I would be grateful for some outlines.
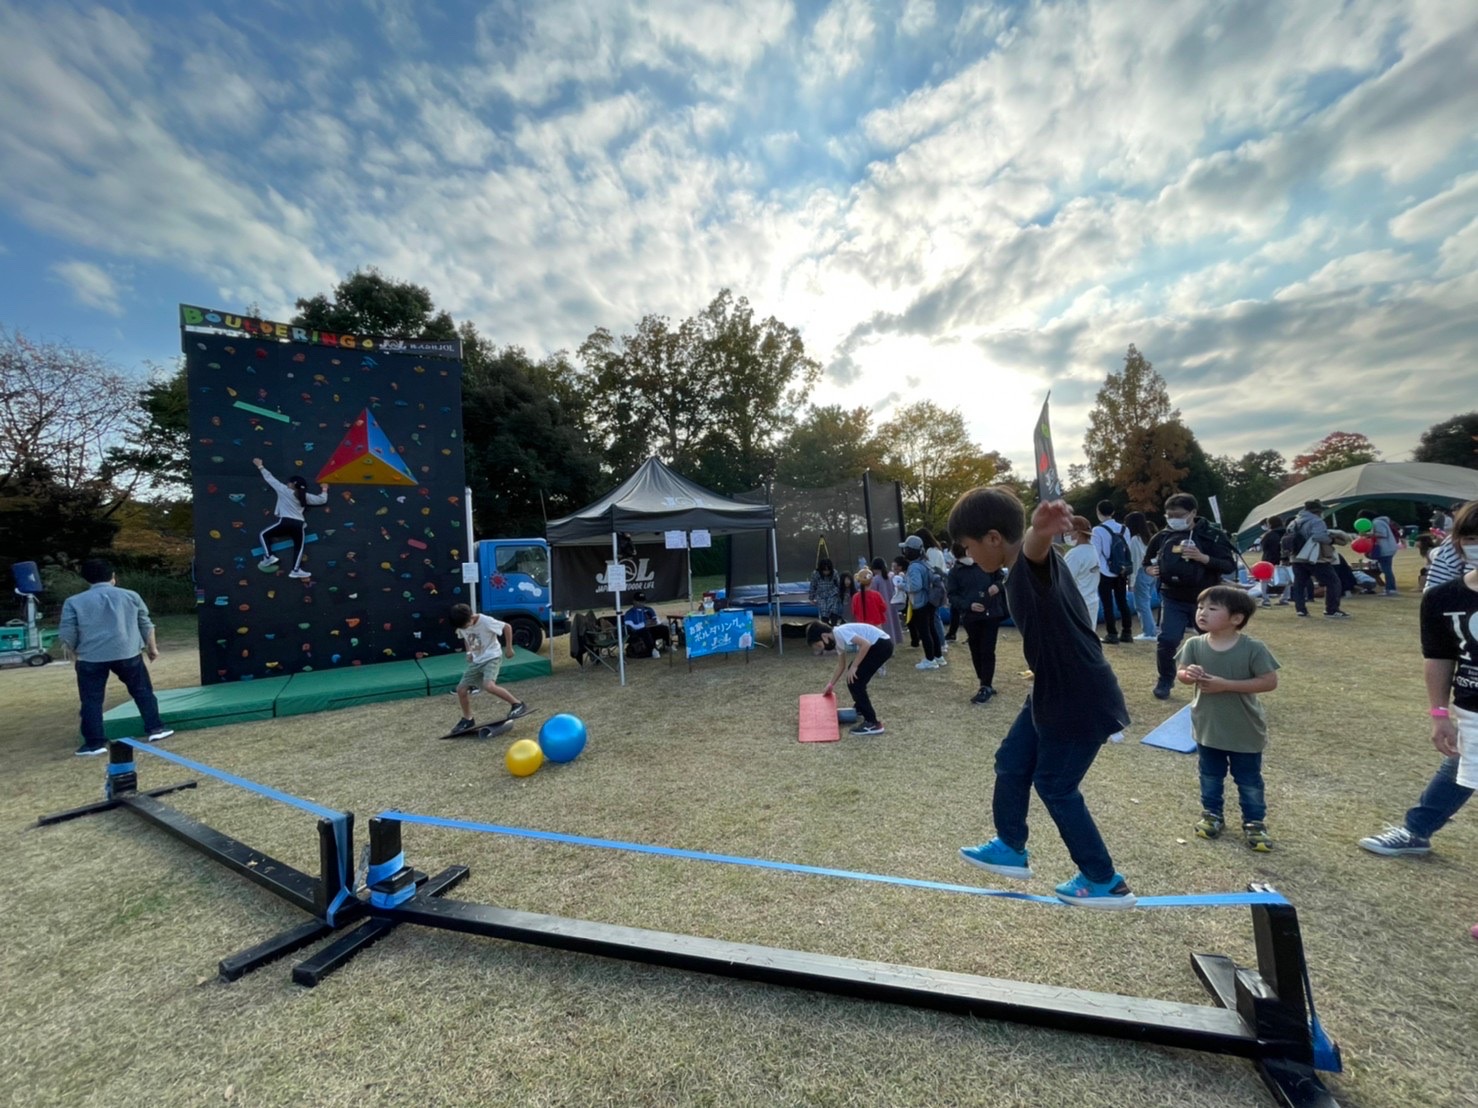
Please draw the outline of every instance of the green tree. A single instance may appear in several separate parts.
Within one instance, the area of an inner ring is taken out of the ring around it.
[[[1293,461],[1293,477],[1296,482],[1328,472],[1333,472],[1353,466],[1378,461],[1381,454],[1364,434],[1341,431],[1336,431],[1326,436],[1313,446],[1309,452],[1295,457]]]
[[[1130,439],[1138,432],[1150,430],[1180,419],[1180,411],[1172,409],[1165,381],[1132,343],[1124,357],[1124,369],[1108,375],[1097,395],[1095,407],[1090,414],[1084,449],[1093,479],[1125,485],[1119,479],[1124,468]]]
[[[798,488],[824,488],[845,480],[859,478],[865,470],[881,468],[883,462],[882,446],[872,429],[870,411],[864,407],[844,409],[840,404],[809,408],[781,441],[777,451],[776,479],[780,483]]]
[[[457,337],[456,326],[448,312],[436,310],[430,292],[422,286],[385,277],[374,267],[355,270],[336,286],[331,297],[323,294],[295,301],[299,312],[292,321],[296,325],[331,331],[405,338],[448,340]]]
[[[119,527],[111,515],[119,506],[109,487],[98,481],[79,483],[60,482],[45,464],[29,462],[8,472],[5,481],[0,483],[0,573],[8,574],[9,566],[17,561],[33,561],[73,567],[84,557],[108,549]]]
[[[1259,505],[1274,497],[1288,482],[1287,462],[1277,450],[1247,452],[1238,460],[1225,455],[1211,459],[1211,467],[1220,485],[1219,502],[1222,508],[1224,521],[1229,529],[1239,527],[1248,514]]]
[[[959,409],[946,410],[929,401],[920,401],[905,407],[879,429],[878,437],[883,449],[885,464],[882,476],[899,481],[910,525],[940,529],[958,496],[972,488],[993,483],[999,478],[1009,476],[1010,462],[996,451],[986,452],[971,439]]]
[[[716,387],[711,400],[712,423],[706,433],[699,477],[718,492],[732,492],[755,487],[775,474],[777,449],[784,434],[789,431],[820,374],[820,364],[807,356],[799,332],[773,317],[757,320],[746,298],[736,298],[724,288],[694,321],[699,358],[704,366],[703,376]]]
[[[582,425],[543,382],[569,377],[574,371],[561,353],[535,364],[520,347],[492,348],[468,322],[460,328],[464,354],[463,409],[464,446],[469,487],[473,489],[474,525],[477,536],[542,536],[546,518],[557,518],[583,506],[600,493],[602,482],[599,460]]]
[[[806,356],[798,333],[772,317],[757,322],[747,301],[723,289],[700,314],[675,326],[663,316],[644,316],[633,333],[617,337],[603,327],[591,333],[576,353],[583,367],[581,382],[589,397],[588,421],[609,465],[617,475],[626,473],[654,453],[678,471],[722,493],[754,487],[774,475],[778,448],[820,372],[818,364]]]
[[[697,470],[700,445],[710,425],[709,400],[713,391],[706,364],[698,357],[695,329],[686,323],[674,328],[664,316],[643,316],[633,333],[618,338],[602,327],[591,333],[576,352],[583,364],[591,428],[608,465],[615,474],[627,475],[654,453],[678,471],[691,475]]]
[[[142,486],[157,494],[176,495],[188,491],[191,481],[188,384],[184,358],[179,357],[172,371],[153,365],[149,381],[134,393],[135,407],[129,413],[129,432],[123,443],[106,450],[103,477],[132,486]]]
[[[1429,428],[1422,433],[1419,443],[1412,455],[1413,461],[1445,464],[1478,469],[1478,410],[1461,415],[1456,415]]]

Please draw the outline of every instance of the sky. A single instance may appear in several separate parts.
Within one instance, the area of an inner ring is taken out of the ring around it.
[[[1406,460],[1424,428],[1478,403],[1478,5],[1469,0],[1114,0],[1038,3],[541,0],[540,4],[329,0],[231,5],[0,0],[0,325],[98,351],[131,372],[174,356],[180,302],[288,319],[297,298],[324,292],[359,266],[427,286],[438,306],[536,357],[576,346],[597,326],[629,334],[643,315],[693,316],[723,287],[798,330],[824,371],[812,402],[870,407],[879,421],[918,399],[960,409],[975,440],[1030,471],[1030,427],[1049,389],[1059,465],[1077,462],[1095,394],[1133,342],[1156,367],[1187,424],[1213,455],[1277,449],[1291,459],[1334,430],[1366,433],[1389,461]]]

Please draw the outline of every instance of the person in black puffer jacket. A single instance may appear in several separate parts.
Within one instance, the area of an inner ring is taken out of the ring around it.
[[[1007,614],[1003,588],[1005,576],[1003,571],[988,572],[969,558],[963,545],[952,544],[955,562],[946,579],[951,612],[959,612],[961,624],[965,630],[975,674],[979,683],[979,690],[971,699],[972,704],[985,704],[996,694],[992,686],[996,662],[996,646],[999,628]]]
[[[1197,516],[1198,502],[1193,495],[1178,492],[1164,502],[1168,527],[1152,537],[1145,554],[1144,564],[1159,580],[1161,592],[1161,614],[1157,650],[1158,679],[1153,691],[1155,697],[1162,700],[1169,698],[1176,677],[1175,656],[1186,630],[1195,627],[1196,603],[1201,591],[1220,583],[1223,577],[1236,571],[1237,555],[1228,536],[1209,520]]]

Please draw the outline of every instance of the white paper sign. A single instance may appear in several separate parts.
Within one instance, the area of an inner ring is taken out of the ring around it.
[[[462,573],[462,582],[468,584],[476,584],[479,580],[479,565],[476,563],[462,563],[461,567]]]
[[[707,548],[711,547],[711,536],[709,530],[695,530],[691,532],[691,546],[696,549],[699,548]]]
[[[620,563],[607,563],[604,591],[618,593],[626,591],[627,583],[625,566]]]
[[[665,546],[668,549],[683,549],[687,547],[686,533],[680,530],[670,530],[664,532]]]

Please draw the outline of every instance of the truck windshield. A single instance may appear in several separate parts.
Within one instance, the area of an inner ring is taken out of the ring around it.
[[[514,573],[527,575],[541,587],[548,587],[550,579],[547,553],[541,546],[529,545],[527,546],[501,546],[497,548],[496,567],[498,572],[505,575]]]

